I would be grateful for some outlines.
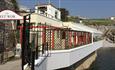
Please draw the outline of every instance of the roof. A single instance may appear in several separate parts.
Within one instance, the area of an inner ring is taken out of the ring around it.
[[[79,23],[67,22],[62,23],[65,25],[63,26],[68,26],[66,27],[73,29],[71,30],[83,31],[93,33],[97,33],[102,34],[102,32],[98,30],[87,26]]]
[[[80,31],[88,32],[93,33],[97,33],[102,34],[102,32],[90,27],[84,25],[79,23],[68,22],[64,22],[57,20],[52,19],[41,15],[39,15],[35,13],[34,13],[31,15],[32,19],[31,17],[31,22],[36,22],[37,23],[41,22],[42,23],[46,23],[47,21],[47,24],[53,26],[63,28],[69,28],[73,30]],[[38,18],[39,18],[39,19],[38,20]]]
[[[14,12],[10,10],[4,10],[0,12],[0,20],[22,20],[23,18],[23,17]]]
[[[43,23],[47,23],[45,24],[53,26],[63,28],[62,23],[62,21],[55,19],[50,18],[36,13],[32,13],[31,15],[32,19],[31,17],[31,22],[36,23],[41,23],[39,22]],[[38,18],[39,18],[39,19],[38,20]]]

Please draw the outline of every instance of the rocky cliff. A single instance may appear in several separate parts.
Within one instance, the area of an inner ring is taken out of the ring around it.
[[[7,9],[14,10],[12,11],[17,11],[18,9],[18,5],[16,1],[17,0],[0,0],[0,11]]]

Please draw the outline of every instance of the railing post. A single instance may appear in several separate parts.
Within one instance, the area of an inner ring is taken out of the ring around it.
[[[52,30],[52,49],[54,49],[54,32],[56,31]]]
[[[93,45],[93,35],[94,37],[93,32],[90,37],[91,37],[91,41]]]
[[[82,44],[81,43],[81,39],[80,32],[77,33],[78,37],[78,45]]]
[[[49,42],[50,40],[49,45],[49,46],[50,51],[52,47],[50,46],[52,45],[51,42],[51,25],[50,28],[50,38]]]
[[[72,32],[70,30],[69,32],[69,48],[73,47],[72,46],[71,40],[72,36]]]
[[[31,70],[36,70],[34,69],[35,59],[35,50],[33,50],[32,53],[32,65]]]
[[[64,48],[66,48],[68,45],[67,39],[68,41],[67,37],[65,37],[65,39],[64,44],[65,44]],[[67,35],[67,31],[65,29],[65,36],[68,36]]]
[[[44,54],[44,44],[42,42],[42,54]]]
[[[36,54],[36,59],[38,59],[38,27],[37,30],[37,34],[36,38],[37,36],[36,43],[36,49],[35,56]]]
[[[86,44],[86,33],[84,33],[84,44]]]
[[[76,47],[76,32],[74,32],[74,47]]]
[[[31,56],[28,56],[31,54],[29,50],[30,50],[30,46],[29,41],[30,32],[29,28],[30,26],[30,15],[31,14],[25,16],[24,17],[24,21],[22,29],[22,36],[21,34],[22,38],[21,46],[22,50],[21,52],[22,62],[22,70],[24,70],[24,66],[26,63],[30,64],[32,62],[28,62],[31,60]],[[27,19],[27,16],[28,16],[28,19]],[[28,20],[29,20],[29,21],[26,21]],[[28,61],[27,62],[27,60],[28,60]],[[33,68],[33,70],[34,70],[34,69]]]
[[[42,52],[43,54],[46,49],[46,23],[43,28],[41,29],[43,29],[42,32]]]

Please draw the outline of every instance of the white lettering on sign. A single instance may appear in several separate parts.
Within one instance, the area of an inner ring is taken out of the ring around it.
[[[24,18],[20,16],[14,12],[9,10],[5,10],[1,12],[0,13],[0,20],[20,20]]]

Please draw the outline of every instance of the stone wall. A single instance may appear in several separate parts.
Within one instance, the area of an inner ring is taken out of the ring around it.
[[[0,0],[0,11],[8,9],[11,10],[16,10],[14,11],[18,10],[18,2],[17,4],[16,0]]]
[[[76,70],[87,70],[96,59],[97,55],[97,53],[95,52],[93,53],[89,56],[87,57],[85,61],[82,61],[84,62],[75,69]]]

